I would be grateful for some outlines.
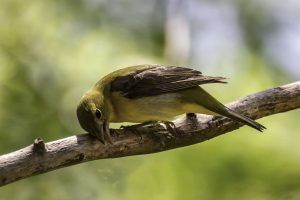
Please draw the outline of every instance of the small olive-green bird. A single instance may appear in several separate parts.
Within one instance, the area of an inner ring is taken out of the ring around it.
[[[111,73],[101,79],[89,90],[84,94],[77,108],[77,116],[81,127],[89,133],[95,136],[104,143],[106,141],[112,142],[110,137],[109,126],[109,122],[128,122],[141,123],[153,121],[167,121],[179,115],[186,113],[198,113],[211,115],[224,116],[245,124],[258,130],[262,131],[265,127],[251,119],[235,112],[225,106],[198,85],[210,83],[226,83],[223,77],[217,77],[205,76],[200,72],[192,69],[172,66],[154,65],[139,65],[121,69]]]

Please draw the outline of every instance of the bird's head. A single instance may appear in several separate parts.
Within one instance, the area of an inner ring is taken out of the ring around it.
[[[89,133],[95,136],[100,135],[102,135],[104,130],[103,129],[105,109],[104,104],[104,98],[102,94],[101,96],[101,93],[97,91],[91,90],[86,93],[81,99],[79,104],[77,108],[77,117],[82,128],[88,132]]]

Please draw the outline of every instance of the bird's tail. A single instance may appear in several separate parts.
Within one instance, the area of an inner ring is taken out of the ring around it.
[[[224,107],[226,111],[221,115],[223,115],[230,118],[242,123],[243,123],[261,132],[265,129],[266,129],[266,127],[262,125],[250,118],[246,116],[240,114],[230,109],[225,106]]]
[[[217,114],[224,116],[225,116],[234,120],[240,122],[249,126],[261,132],[265,129],[267,128],[258,123],[250,118],[240,114],[228,108],[213,97],[203,89],[200,87],[198,87],[198,90],[200,90],[200,92],[198,92],[199,96],[197,94],[198,104],[202,106]],[[205,101],[202,100],[205,99]]]

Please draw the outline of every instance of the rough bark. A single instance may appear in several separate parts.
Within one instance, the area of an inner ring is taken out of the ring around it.
[[[21,179],[60,168],[93,160],[100,159],[121,157],[134,155],[154,153],[199,143],[239,128],[243,125],[227,118],[198,115],[188,115],[174,121],[176,129],[172,130],[163,124],[157,123],[129,129],[119,129],[111,130],[114,143],[113,145],[109,144],[104,145],[96,139],[87,134],[83,134],[69,137],[51,142],[45,143],[40,138],[36,139],[32,145],[8,154],[0,156],[0,186],[2,186]],[[271,89],[253,94],[240,99],[227,105],[228,107],[252,118],[256,119],[275,114],[299,108],[300,106],[300,82],[296,82],[291,84]]]

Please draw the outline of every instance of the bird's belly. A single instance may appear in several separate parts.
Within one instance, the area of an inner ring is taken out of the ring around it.
[[[112,103],[113,111],[110,117],[110,122],[129,122],[140,123],[150,121],[164,121],[169,120],[179,115],[190,112],[196,112],[205,113],[203,109],[199,105],[182,101],[181,95],[177,93],[171,93],[134,99],[129,99],[122,96],[118,93],[112,93],[111,99]],[[203,110],[203,112],[200,111]]]

